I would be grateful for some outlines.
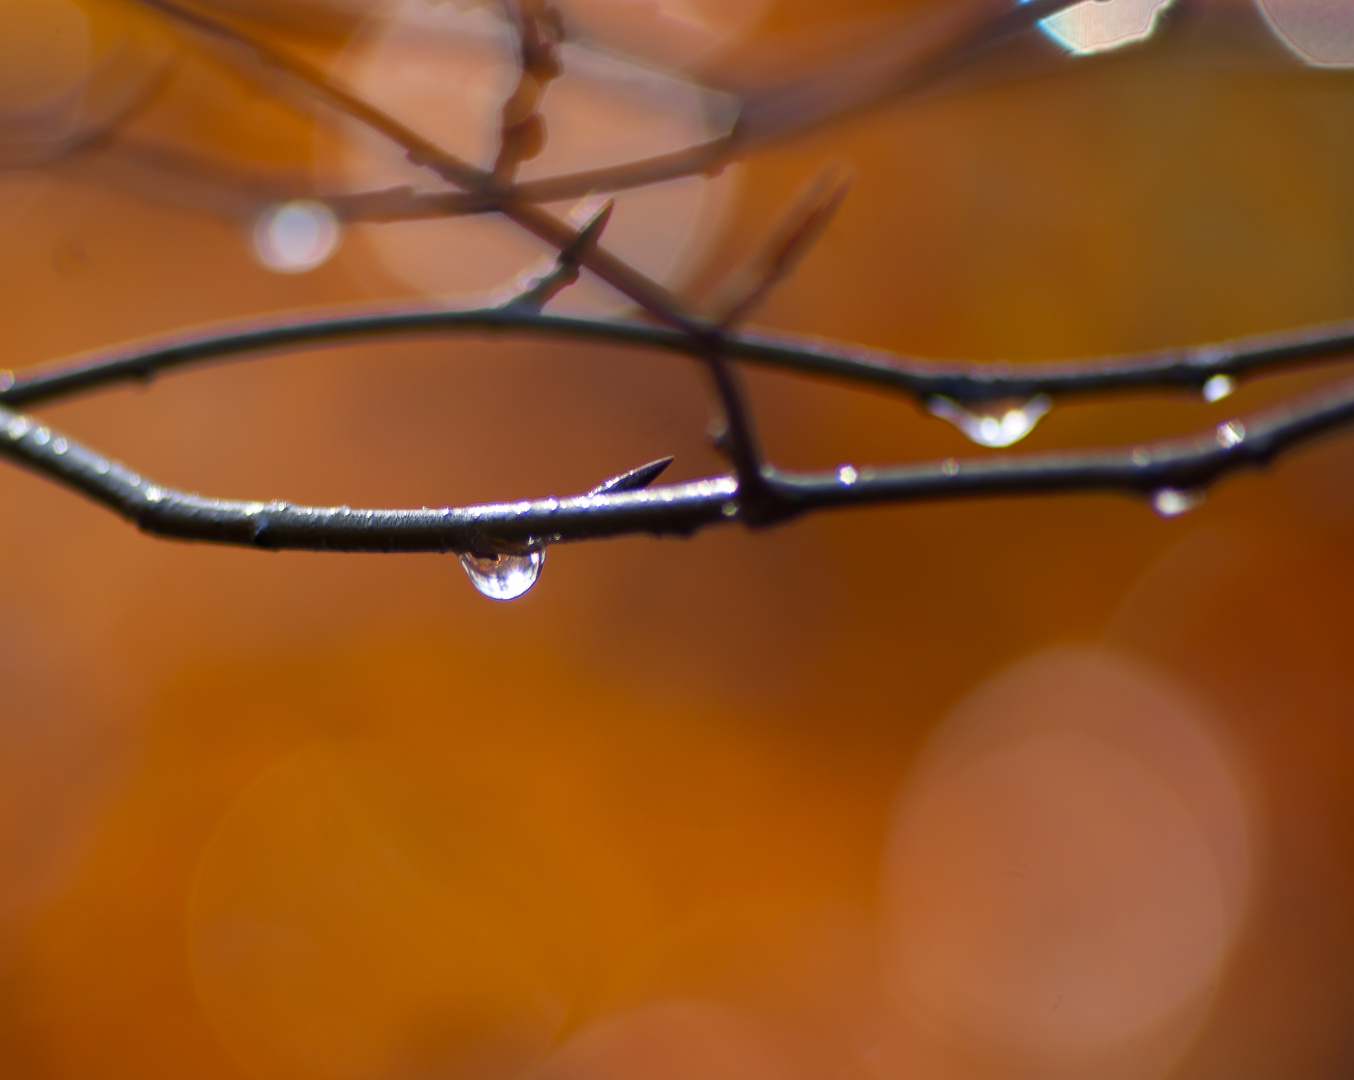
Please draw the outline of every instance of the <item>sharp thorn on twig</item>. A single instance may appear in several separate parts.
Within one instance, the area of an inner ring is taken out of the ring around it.
[[[523,289],[500,306],[505,309],[540,312],[549,301],[578,279],[582,260],[598,242],[610,218],[614,205],[614,200],[609,199],[593,213],[571,241],[560,250],[550,270],[530,280]]]
[[[587,492],[589,496],[640,490],[649,486],[671,465],[675,457],[667,456],[612,477]]]

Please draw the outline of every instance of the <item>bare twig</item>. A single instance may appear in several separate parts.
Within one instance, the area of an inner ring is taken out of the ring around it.
[[[519,48],[519,76],[516,86],[503,105],[500,129],[500,147],[491,174],[500,185],[512,180],[521,164],[539,155],[546,142],[545,122],[538,110],[549,83],[559,77],[563,70],[557,51],[562,26],[558,14],[543,0],[503,0],[502,5],[516,28]]]
[[[743,321],[784,278],[789,275],[808,249],[820,236],[835,215],[851,186],[852,177],[838,168],[829,168],[820,175],[791,210],[765,248],[744,272],[716,320],[721,329],[726,332]]]
[[[586,250],[597,244],[614,208],[614,201],[608,200],[587,219],[572,243],[560,250],[552,266],[546,273],[529,281],[525,288],[513,295],[503,306],[509,309],[539,312],[554,296],[578,280],[580,259]]]
[[[1354,381],[1251,417],[1229,421],[1195,437],[1123,448],[1012,455],[887,467],[844,465],[831,474],[792,474],[764,464],[733,359],[900,390],[928,402],[966,402],[1154,387],[1209,388],[1217,380],[1339,357],[1354,348],[1354,323],[1199,348],[1089,361],[1020,365],[929,362],[827,343],[733,332],[736,325],[784,274],[819,232],[845,192],[842,184],[825,186],[790,220],[742,290],[714,323],[697,317],[666,289],[599,245],[610,204],[577,229],[529,202],[530,187],[510,180],[541,140],[520,126],[536,119],[541,90],[558,73],[553,16],[540,0],[510,4],[519,33],[522,73],[504,109],[502,146],[492,171],[484,171],[446,152],[304,62],[255,40],[232,25],[170,0],[136,0],[216,38],[248,48],[264,62],[298,79],[337,108],[388,138],[458,191],[422,196],[403,188],[349,196],[344,216],[399,216],[440,201],[440,212],[497,212],[557,250],[554,267],[503,306],[477,310],[413,309],[352,314],[243,327],[105,355],[83,362],[0,380],[0,454],[79,491],[161,536],[258,547],[358,551],[538,552],[544,544],[642,532],[681,535],[733,520],[761,526],[817,509],[930,498],[1096,490],[1160,495],[1158,509],[1170,514],[1190,503],[1184,494],[1354,419]],[[722,443],[735,474],[649,488],[670,459],[629,471],[577,496],[455,509],[359,510],[213,500],[160,487],[6,407],[30,404],[207,359],[380,335],[456,331],[540,333],[662,348],[695,356],[710,369],[726,424]],[[903,61],[889,49],[781,89],[742,117],[720,154],[785,135],[944,76],[1071,4],[1068,0],[1033,0],[1023,6],[966,22],[935,46],[912,50]],[[539,308],[575,279],[584,266],[660,322],[547,316]]]
[[[0,454],[105,505],[149,533],[172,538],[271,549],[366,552],[475,551],[490,543],[548,544],[633,534],[684,535],[744,517],[736,478],[716,477],[636,491],[608,490],[560,499],[550,498],[462,508],[374,510],[209,499],[159,486],[21,414],[0,407]],[[1354,380],[1244,419],[1230,420],[1192,438],[1151,442],[1128,448],[955,459],[884,468],[843,466],[831,474],[800,474],[767,469],[763,479],[774,492],[785,518],[820,509],[945,498],[1099,491],[1143,495],[1197,491],[1238,469],[1263,465],[1282,451],[1354,421]]]
[[[1044,363],[929,361],[872,349],[813,339],[744,332],[722,338],[725,355],[763,367],[900,392],[921,400],[942,396],[967,403],[1048,394],[1064,399],[1132,390],[1202,390],[1213,378],[1263,375],[1308,364],[1339,361],[1354,354],[1354,321],[1192,347],[1101,358]],[[316,345],[355,343],[368,338],[436,334],[518,334],[646,347],[699,356],[701,346],[685,333],[637,321],[550,314],[512,305],[462,310],[422,307],[290,317],[286,320],[216,328],[0,377],[0,405],[25,407],[128,382],[141,382],[183,366]]]

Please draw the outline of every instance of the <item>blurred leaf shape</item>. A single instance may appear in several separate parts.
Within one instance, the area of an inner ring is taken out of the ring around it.
[[[155,97],[175,53],[169,36],[140,13],[74,0],[8,0],[0,10],[0,167],[31,165],[58,158],[102,136]]]

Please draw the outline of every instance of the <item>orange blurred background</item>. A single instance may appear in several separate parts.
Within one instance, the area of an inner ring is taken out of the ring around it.
[[[450,557],[265,553],[154,541],[81,498],[11,467],[0,470],[0,1051],[0,1074],[11,1077],[788,1080],[1035,1077],[1337,1077],[1354,1068],[1354,617],[1354,441],[1336,438],[1217,488],[1199,510],[1170,522],[1122,496],[1007,499],[826,514],[763,534],[723,529],[686,541],[623,540],[555,548],[535,590],[510,605],[484,600]],[[1350,316],[1354,271],[1354,77],[1269,57],[1236,61],[1200,32],[1112,56],[1064,58],[1031,77],[878,108],[702,179],[618,200],[615,247],[692,296],[712,295],[825,162],[847,162],[859,178],[839,217],[756,323],[940,358],[1039,360],[1194,343]],[[291,98],[275,80],[117,0],[1,0],[0,103],[9,138],[99,122],[162,76],[159,94],[118,130],[193,152],[224,182],[190,198],[67,160],[0,173],[0,365],[16,369],[203,323],[324,306],[487,293],[543,255],[499,220],[353,226],[317,269],[278,274],[260,262],[243,174],[326,185],[402,182],[398,157]],[[710,403],[701,371],[683,359],[595,345],[460,338],[370,343],[210,367],[37,410],[55,426],[170,485],[224,496],[372,506],[440,505],[573,492],[668,452],[679,478],[723,469],[704,437]],[[363,20],[377,5],[219,1],[482,161],[506,77],[489,9],[403,5],[446,38]],[[664,3],[594,0],[565,14],[611,44],[727,71],[761,50],[875,34],[926,5],[878,0]],[[907,400],[754,371],[749,383],[771,459],[814,468],[982,452]],[[601,61],[546,99],[552,144],[528,175],[677,146],[708,124],[678,81]],[[1164,394],[1058,406],[1021,447],[1109,444],[1201,428],[1323,377],[1309,371],[1242,388],[1223,404]],[[560,305],[614,310],[615,299],[588,285]],[[1263,29],[1249,2],[1211,5]]]

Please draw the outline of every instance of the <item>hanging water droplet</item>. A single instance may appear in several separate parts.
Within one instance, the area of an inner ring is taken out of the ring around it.
[[[1217,426],[1215,433],[1217,443],[1224,449],[1231,449],[1243,442],[1246,435],[1245,427],[1240,420],[1230,420]]]
[[[259,216],[254,233],[254,248],[259,261],[270,270],[281,273],[303,273],[316,268],[328,260],[337,248],[341,235],[341,227],[332,210],[324,203],[313,200],[295,200],[270,207]]]
[[[1224,374],[1211,376],[1202,386],[1202,395],[1206,402],[1213,403],[1224,399],[1232,395],[1236,389],[1236,383],[1234,377]]]
[[[1200,506],[1204,500],[1204,493],[1200,491],[1163,488],[1153,493],[1151,500],[1152,506],[1156,513],[1165,518],[1172,518],[1180,516]]]
[[[482,556],[467,553],[460,556],[460,562],[474,587],[483,595],[492,599],[503,601],[513,600],[525,594],[537,582],[546,552],[542,549],[523,554],[502,554]]]
[[[992,448],[1008,447],[1023,439],[1051,409],[1052,401],[1047,394],[1038,394],[1022,404],[1013,405],[1003,402],[986,403],[980,411],[973,411],[947,397],[938,396],[927,399],[926,406],[930,413],[951,423],[976,444]]]

